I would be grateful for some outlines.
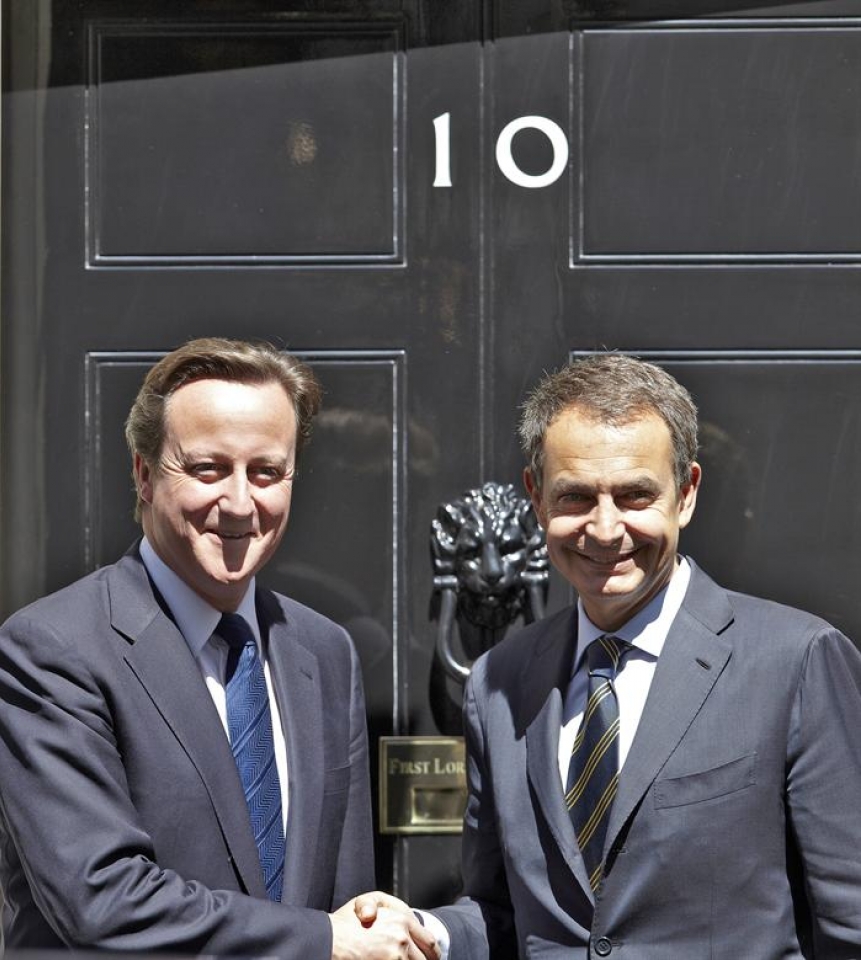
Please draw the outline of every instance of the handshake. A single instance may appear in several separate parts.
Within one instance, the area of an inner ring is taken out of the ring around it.
[[[397,898],[375,890],[354,898],[329,916],[333,935],[332,960],[441,960],[441,949],[434,935],[426,928],[407,904]]]

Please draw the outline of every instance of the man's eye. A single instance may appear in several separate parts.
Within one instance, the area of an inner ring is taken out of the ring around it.
[[[252,479],[265,483],[272,483],[280,481],[284,477],[285,473],[280,467],[274,466],[259,466],[252,469],[250,472]]]
[[[205,462],[193,464],[188,471],[194,476],[200,479],[210,479],[220,476],[221,471],[218,465],[214,463]]]
[[[650,504],[654,501],[654,496],[651,491],[643,490],[638,490],[626,494],[623,499],[627,503],[633,506],[645,506]]]

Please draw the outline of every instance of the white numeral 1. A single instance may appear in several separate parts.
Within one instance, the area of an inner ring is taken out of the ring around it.
[[[450,168],[450,113],[446,112],[433,120],[435,135],[435,177],[433,187],[452,187]]]

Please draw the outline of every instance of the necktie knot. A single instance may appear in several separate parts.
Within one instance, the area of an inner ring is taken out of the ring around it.
[[[224,613],[215,631],[230,648],[241,650],[250,641],[254,642],[254,636],[248,623],[241,615],[234,613]]]
[[[589,675],[602,677],[611,681],[615,680],[621,659],[632,646],[625,641],[613,636],[603,635],[589,645],[586,652]]]
[[[225,673],[225,682],[229,684],[235,673],[241,655],[244,649],[251,643],[252,647],[252,655],[256,655],[256,644],[253,632],[245,619],[237,613],[224,613],[214,633],[221,638],[228,647],[228,655]]]

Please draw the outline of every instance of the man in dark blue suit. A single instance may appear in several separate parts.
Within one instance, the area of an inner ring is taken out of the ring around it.
[[[723,589],[678,550],[679,534],[693,516],[700,485],[696,409],[687,391],[662,369],[627,356],[604,355],[578,361],[544,379],[525,404],[520,435],[530,463],[524,475],[555,566],[578,593],[578,603],[507,638],[474,665],[463,703],[470,786],[463,841],[464,898],[430,916],[451,960],[582,960],[599,957],[639,960],[789,960],[859,960],[861,947],[861,655],[849,640],[817,616]],[[371,918],[375,903],[398,904],[378,894],[357,902],[359,914]]]
[[[270,346],[212,339],[191,342],[162,359],[148,374],[126,424],[144,536],[121,560],[13,615],[0,632],[0,880],[5,896],[3,927],[7,948],[80,949],[283,957],[298,960],[363,957],[434,957],[434,943],[413,918],[389,913],[380,927],[362,928],[351,907],[334,909],[374,883],[365,709],[358,660],[345,630],[294,601],[256,586],[255,576],[273,555],[287,525],[296,459],[319,403],[319,388],[308,368]]]

